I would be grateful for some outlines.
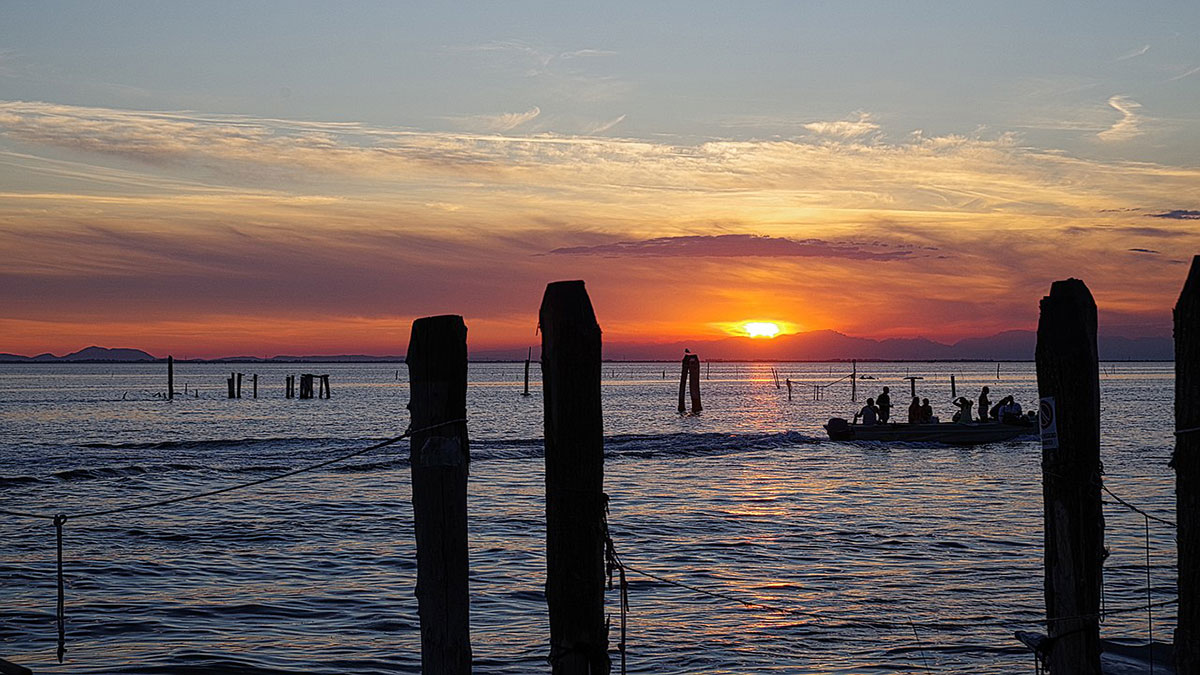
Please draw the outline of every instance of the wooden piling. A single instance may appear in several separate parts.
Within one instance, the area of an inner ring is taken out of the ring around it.
[[[1200,674],[1200,407],[1197,403],[1200,399],[1200,256],[1195,256],[1174,311],[1175,372],[1175,424],[1177,431],[1171,464],[1176,474],[1176,501],[1178,568],[1177,588],[1179,601],[1177,627],[1174,639],[1176,672],[1182,674]]]
[[[236,398],[242,398],[242,385],[243,373],[236,373]]]
[[[1044,505],[1045,593],[1049,636],[1053,641],[1047,658],[1050,672],[1100,674],[1099,617],[1102,573],[1104,522],[1100,493],[1099,420],[1100,402],[1097,348],[1097,308],[1090,292],[1081,280],[1054,281],[1049,294],[1041,300],[1037,335],[1036,362],[1042,433],[1042,460]]]
[[[702,412],[700,388],[700,364],[699,357],[693,353],[690,358],[688,369],[689,375],[689,388],[691,403],[691,414]]]
[[[411,452],[412,497],[417,547],[417,595],[421,634],[422,672],[454,675],[470,673],[472,659],[469,630],[467,519],[467,481],[469,465],[469,445],[465,421],[466,413],[467,355],[466,327],[461,316],[444,315],[417,319],[413,324],[406,360],[410,378]]]
[[[851,401],[854,402],[856,401],[857,380],[857,375],[856,360],[852,360],[851,389]]]
[[[258,375],[253,373],[252,378],[252,394],[253,398],[258,399]]]
[[[603,433],[601,403],[601,333],[583,281],[565,281],[548,284],[539,313],[542,342],[547,533],[547,577],[546,590],[551,636],[550,661],[554,675],[602,675],[610,672],[604,605],[605,568],[605,496],[603,492]]]
[[[530,383],[530,370],[532,349],[530,346],[524,365],[524,389],[522,395],[526,397],[530,396],[529,381]]]
[[[681,375],[678,396],[678,412],[682,414],[686,412],[685,399],[685,395],[689,371],[688,366],[690,355],[685,355],[682,360],[681,365]]]
[[[954,373],[950,375],[951,395],[951,400],[957,399],[956,382]]]
[[[174,388],[174,363],[173,356],[169,355],[167,359],[167,369],[168,389],[167,396],[168,400],[173,400],[175,391]]]
[[[330,376],[327,374],[321,376],[322,383],[324,395],[324,399],[330,399],[331,397]]]
[[[232,374],[227,380],[228,398],[231,399],[236,398],[235,382],[235,378]]]
[[[792,397],[793,387],[792,382],[789,377],[786,380],[786,384],[788,395],[788,401],[792,401]]]

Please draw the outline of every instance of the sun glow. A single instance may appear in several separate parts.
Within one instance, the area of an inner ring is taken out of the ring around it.
[[[742,326],[748,336],[752,338],[773,338],[780,332],[780,328],[777,323],[769,322],[747,322]]]

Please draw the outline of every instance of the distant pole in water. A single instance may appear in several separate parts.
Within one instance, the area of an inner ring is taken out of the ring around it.
[[[530,378],[530,370],[532,349],[530,346],[524,365],[524,390],[522,395],[527,397],[530,396],[529,384]]]
[[[856,360],[852,360],[851,389],[851,401],[854,402],[856,401],[857,380],[857,375]]]
[[[167,396],[168,400],[173,400],[175,391],[174,388],[174,363],[173,356],[169,355],[167,359],[167,368],[168,390]]]
[[[700,363],[698,355],[687,353],[683,358],[681,364],[681,375],[678,400],[678,413],[686,413],[685,402],[685,390],[690,391],[691,405],[691,413],[695,414],[702,410],[701,403],[699,378],[700,374]]]
[[[231,399],[236,398],[235,380],[235,376],[231,373],[230,377],[227,380],[228,394],[228,398]]]
[[[242,398],[242,385],[243,373],[236,373],[236,398]]]
[[[1036,361],[1042,440],[1042,476],[1044,505],[1045,591],[1049,638],[1054,641],[1048,655],[1048,670],[1054,673],[1100,673],[1099,619],[1104,548],[1104,518],[1101,501],[1100,428],[1100,399],[1097,351],[1097,308],[1090,291],[1081,280],[1054,281],[1049,294],[1041,300],[1037,334]]]
[[[954,373],[950,375],[951,395],[951,400],[957,399],[956,382]]]
[[[258,375],[253,373],[252,378],[252,394],[253,398],[258,399]]]
[[[442,315],[414,320],[406,360],[409,367],[411,427],[411,454],[412,498],[417,548],[417,576],[416,593],[420,620],[422,672],[455,675],[471,673],[472,655],[469,630],[469,613],[467,523],[467,481],[469,462],[469,447],[466,422],[446,423],[466,419],[467,358],[466,327],[460,315]]]
[[[792,391],[793,387],[790,378],[786,378],[786,383],[788,395],[788,401],[792,401]]]
[[[1176,473],[1178,576],[1178,622],[1174,640],[1177,673],[1200,673],[1200,407],[1196,406],[1200,398],[1200,256],[1195,256],[1174,312],[1175,368],[1175,449],[1170,463]]]
[[[553,675],[606,675],[610,670],[604,602],[605,574],[605,527],[606,496],[603,491],[603,433],[601,399],[601,333],[583,281],[567,281],[548,284],[538,315],[542,333],[542,377],[544,420],[547,536],[547,570],[546,591],[550,628],[550,660]]]
[[[997,362],[996,367],[996,379],[999,380],[1001,379],[1000,372],[1000,364],[1001,363]]]

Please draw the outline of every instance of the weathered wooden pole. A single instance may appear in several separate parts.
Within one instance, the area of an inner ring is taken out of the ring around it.
[[[524,389],[522,395],[527,397],[530,396],[529,384],[530,378],[530,372],[532,348],[530,346],[524,365]]]
[[[252,394],[253,398],[258,399],[258,375],[253,373],[252,378]]]
[[[856,360],[852,360],[851,389],[851,402],[856,402],[857,376]]]
[[[685,399],[685,394],[689,372],[688,365],[690,355],[685,355],[682,360],[681,365],[681,375],[679,387],[678,402],[678,412],[682,414],[686,412]]]
[[[406,359],[410,378],[411,452],[412,497],[417,547],[417,595],[421,632],[422,672],[451,675],[471,673],[472,657],[469,628],[467,521],[467,482],[469,466],[469,446],[466,423],[467,349],[465,324],[458,314],[420,318],[413,323]]]
[[[236,373],[236,398],[242,398],[242,387],[243,373]]]
[[[322,380],[324,388],[325,398],[330,400],[331,396],[330,376],[327,374],[322,376]]]
[[[601,333],[583,281],[565,281],[548,284],[539,313],[542,343],[547,532],[547,575],[546,592],[550,623],[552,672],[556,675],[602,675],[610,672],[604,605],[605,567],[605,496],[603,492],[603,432],[601,402]]]
[[[951,400],[957,399],[956,382],[954,373],[950,375],[951,395]]]
[[[792,396],[793,388],[792,381],[787,377],[786,382],[788,397],[787,401],[792,401]]]
[[[691,404],[691,413],[695,414],[702,411],[700,388],[700,361],[698,355],[691,355],[688,369],[689,375],[689,385]]]
[[[1176,673],[1191,675],[1200,674],[1200,256],[1195,256],[1174,312],[1175,368],[1175,413],[1176,439],[1171,465],[1176,473],[1178,575],[1177,584],[1179,602],[1177,627],[1174,640]]]
[[[1054,281],[1049,294],[1041,300],[1037,334],[1036,363],[1040,408],[1044,508],[1045,590],[1049,637],[1053,640],[1048,656],[1049,671],[1058,674],[1100,674],[1099,616],[1104,544],[1104,521],[1100,492],[1100,398],[1097,347],[1097,308],[1090,292],[1081,280]]]
[[[232,374],[227,380],[228,396],[229,399],[232,399],[236,397],[235,386],[235,379]]]
[[[167,361],[167,369],[168,389],[167,396],[168,400],[173,400],[175,391],[174,388],[174,365],[173,356],[169,355]]]

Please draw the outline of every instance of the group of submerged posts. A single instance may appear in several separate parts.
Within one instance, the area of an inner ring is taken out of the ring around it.
[[[300,374],[299,379],[299,388],[297,392],[297,376],[289,375],[285,377],[285,398],[318,399],[331,399],[330,375],[326,374],[321,375],[311,374]],[[226,380],[227,399],[242,399],[242,385],[245,373],[232,372]],[[167,400],[174,400],[176,392],[174,385],[174,356],[167,356]],[[252,374],[250,378],[252,398],[258,399],[259,374]],[[198,388],[195,395],[199,396]]]

